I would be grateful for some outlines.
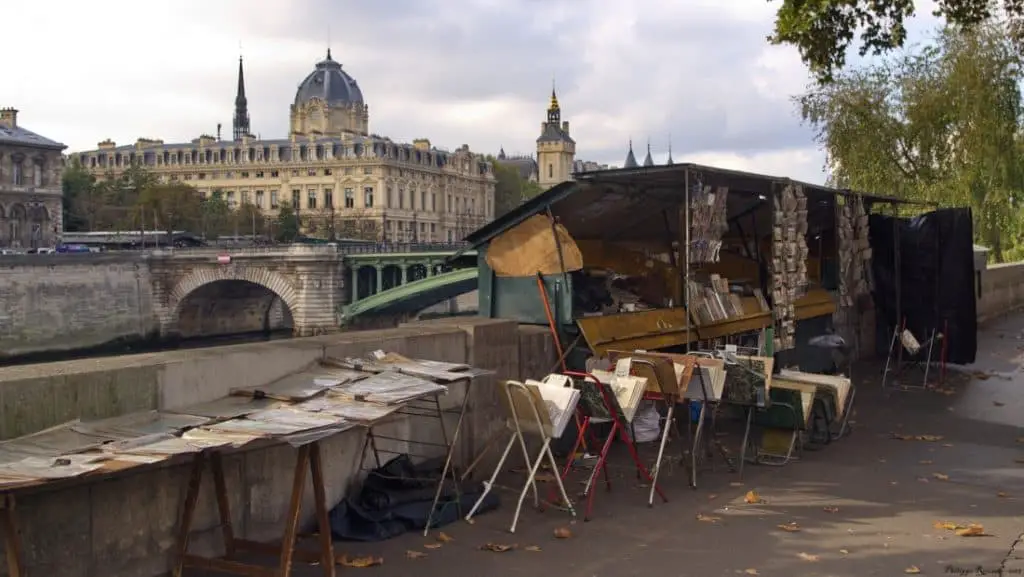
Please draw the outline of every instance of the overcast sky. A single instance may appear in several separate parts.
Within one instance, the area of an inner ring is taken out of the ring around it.
[[[766,44],[777,2],[750,0],[456,0],[441,3],[418,0],[188,0],[154,2],[53,0],[39,3],[17,2],[4,8],[4,20],[17,23],[0,33],[0,53],[5,53],[0,105],[18,107],[20,125],[68,145],[70,151],[90,149],[106,137],[126,144],[141,136],[183,142],[224,125],[223,134],[230,134],[238,55],[245,55],[247,93],[253,131],[267,138],[287,135],[289,107],[298,84],[323,57],[329,42],[333,55],[358,82],[370,108],[370,130],[402,142],[425,136],[439,147],[454,148],[465,143],[478,152],[532,153],[555,78],[563,113],[577,143],[577,157],[621,166],[631,137],[639,160],[649,140],[657,163],[665,160],[670,134],[674,159],[822,182],[822,157],[790,99],[804,90],[808,78],[795,50]],[[933,22],[918,18],[914,30],[924,30]]]

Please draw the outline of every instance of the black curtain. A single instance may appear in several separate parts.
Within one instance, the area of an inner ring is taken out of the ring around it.
[[[896,289],[899,277],[900,314],[906,321],[906,326],[922,344],[930,337],[933,329],[946,333],[948,362],[956,364],[969,364],[975,361],[977,349],[977,320],[974,275],[972,214],[969,208],[939,209],[911,219],[874,214],[869,217],[869,229],[877,322],[887,328],[887,339],[891,339],[892,329],[902,322],[897,317]],[[938,361],[938,348],[932,355]],[[887,347],[890,341],[886,340],[880,347]],[[899,252],[896,256],[897,240]]]

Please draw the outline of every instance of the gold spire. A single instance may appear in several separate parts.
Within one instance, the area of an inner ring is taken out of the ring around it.
[[[559,110],[559,105],[556,93],[555,82],[553,79],[552,85],[552,89],[551,98],[549,106],[549,110]]]

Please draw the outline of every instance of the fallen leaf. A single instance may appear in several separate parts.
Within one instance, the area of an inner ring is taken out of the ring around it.
[[[532,552],[538,552],[542,550],[541,547],[534,545],[530,546],[528,546],[524,548],[524,550]]]
[[[949,448],[955,446],[951,443],[945,443],[941,446],[944,447]]]
[[[977,379],[982,380],[986,380],[990,378],[990,374],[980,372],[976,372],[972,375]]]
[[[550,482],[554,482],[555,476],[551,474],[537,474],[534,481],[543,483]]]
[[[429,543],[424,545],[424,548],[433,550],[434,549],[438,549],[442,547],[442,543]]]
[[[518,546],[514,544],[510,545],[492,543],[488,543],[480,547],[481,550],[496,552],[506,552],[514,549]]]
[[[849,551],[845,549],[840,549],[839,552],[844,555],[848,555],[849,553]]]
[[[982,525],[972,523],[965,527],[962,527],[955,530],[955,535],[962,537],[974,537],[987,536]]]
[[[696,517],[698,521],[714,523],[722,519],[719,517],[701,514],[702,513],[698,513]]]
[[[824,508],[823,506],[823,511],[829,513],[836,513],[840,512],[838,507],[830,506],[825,506]]]
[[[929,460],[923,460],[919,461],[919,464],[924,465],[928,465],[933,463],[933,461]]]
[[[744,573],[748,575],[759,575],[759,573],[756,569],[752,568],[744,569]]]
[[[744,500],[748,504],[759,504],[765,502],[756,491],[751,490],[746,493]]]
[[[716,497],[717,499],[717,494],[711,494],[706,498],[709,500],[714,500]]]
[[[944,436],[934,435],[916,435],[915,440],[930,442],[934,442],[942,440]]]
[[[993,401],[993,405],[997,407],[1001,407],[1005,406],[1005,403],[998,401]]]
[[[789,532],[800,532],[801,528],[798,524],[794,522],[789,523],[777,525],[778,528],[784,531]]]
[[[804,552],[800,552],[797,556],[803,560],[811,562],[815,562],[819,560],[819,556],[810,554]]]
[[[941,473],[933,473],[933,477],[938,480],[943,481],[947,481],[949,480],[949,476],[945,474]]]
[[[1008,493],[1004,492],[998,492],[997,495],[997,497],[1002,498],[1009,498],[1010,496]]]
[[[962,527],[954,522],[944,521],[937,521],[932,525],[937,529],[954,531]]]
[[[443,543],[447,543],[455,540],[450,536],[444,532],[440,532],[436,538],[438,542]]]
[[[574,535],[569,528],[565,527],[559,527],[554,530],[554,537],[558,539],[566,539],[570,538]]]
[[[916,566],[911,565],[913,566],[907,567],[904,571],[904,573],[909,574],[920,574],[921,570]]]
[[[340,564],[347,567],[358,568],[366,568],[381,565],[383,564],[383,558],[370,556],[364,557],[349,558],[348,556],[343,555],[340,560]]]
[[[743,483],[739,482],[730,482],[730,484],[728,484],[732,487],[738,487],[743,486]]]
[[[418,559],[426,557],[426,553],[418,551],[410,550],[406,550],[406,557],[410,559]]]

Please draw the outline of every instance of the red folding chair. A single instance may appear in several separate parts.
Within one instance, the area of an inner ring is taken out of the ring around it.
[[[633,440],[629,433],[629,428],[614,395],[609,389],[607,384],[603,383],[592,374],[566,370],[565,375],[594,383],[600,393],[603,403],[611,417],[612,426],[601,448],[597,461],[587,481],[584,493],[588,498],[583,521],[590,521],[595,492],[594,485],[597,477],[603,473],[607,490],[611,490],[611,484],[607,469],[607,458],[612,444],[617,435],[627,447],[636,467],[639,478],[646,480],[664,502],[669,501],[640,458]],[[586,414],[579,424],[577,439],[566,465],[560,475],[564,481],[572,469],[576,453],[581,447],[585,438],[589,435],[593,441],[594,433],[590,429],[592,418]],[[557,496],[552,486],[548,501],[556,502]]]

